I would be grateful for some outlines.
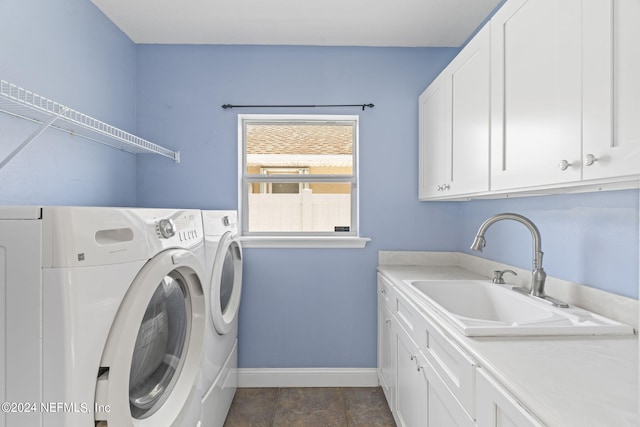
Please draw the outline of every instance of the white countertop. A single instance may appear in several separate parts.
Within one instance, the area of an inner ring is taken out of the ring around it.
[[[486,337],[480,338],[466,337],[444,319],[430,312],[431,317],[483,368],[492,375],[546,425],[550,427],[590,426],[615,427],[640,425],[638,410],[638,335],[618,336],[507,337]],[[403,280],[446,279],[487,279],[486,276],[456,265],[378,265],[378,271],[391,281],[404,295],[411,295],[413,291]],[[426,310],[427,306],[416,304]]]

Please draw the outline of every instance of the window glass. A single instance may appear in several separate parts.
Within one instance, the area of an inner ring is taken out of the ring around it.
[[[249,221],[249,230],[256,232],[336,232],[343,233],[351,231],[351,183],[315,183],[305,183],[309,187],[289,192],[267,192],[249,193],[248,203]],[[302,187],[299,183],[268,183],[260,184],[270,188],[275,185],[288,185]]]
[[[256,235],[357,235],[357,166],[358,116],[308,116],[300,117],[284,116],[280,119],[276,116],[240,116],[243,157],[242,195],[241,210],[243,235]]]
[[[283,121],[248,122],[245,127],[246,149],[246,174],[324,174],[353,174],[353,147],[355,127],[353,122],[339,123],[322,123],[314,124],[283,120]]]

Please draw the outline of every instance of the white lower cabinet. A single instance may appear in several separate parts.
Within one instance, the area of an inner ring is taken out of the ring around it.
[[[380,303],[379,306],[378,331],[378,361],[379,381],[388,402],[390,409],[393,411],[395,407],[395,370],[396,366],[395,343],[395,330],[393,329],[392,316],[390,310],[384,304]]]
[[[519,427],[542,426],[530,414],[493,379],[487,375],[467,353],[433,321],[407,297],[382,275],[378,274],[378,369],[379,381],[398,427],[502,427],[515,426]]]
[[[430,426],[435,427],[471,427],[475,425],[473,420],[465,411],[447,387],[404,328],[398,325],[396,334],[397,340],[397,387],[396,420],[399,426],[404,427]]]
[[[427,380],[427,394],[428,406],[427,425],[433,427],[440,426],[463,427],[473,427],[475,424],[473,419],[466,412],[439,376],[435,372],[432,366],[427,361],[425,366],[422,370]]]
[[[482,369],[477,369],[477,387],[476,391],[477,399],[477,416],[476,423],[477,427],[543,427],[543,424],[538,421],[515,399],[497,382]]]
[[[414,427],[427,425],[427,415],[428,411],[427,402],[427,383],[422,373],[418,368],[418,347],[401,326],[396,325],[397,353],[397,393],[395,418],[399,427]]]

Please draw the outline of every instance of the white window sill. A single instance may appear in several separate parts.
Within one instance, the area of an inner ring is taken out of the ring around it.
[[[356,237],[347,237],[301,236],[244,236],[239,239],[243,247],[248,248],[364,248],[367,242],[371,240],[370,238]]]

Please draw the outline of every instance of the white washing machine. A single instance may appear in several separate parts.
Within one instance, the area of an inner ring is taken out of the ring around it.
[[[201,389],[202,393],[202,410],[201,419],[203,427],[219,427],[223,425],[237,387],[237,356],[238,312],[240,305],[242,285],[242,251],[240,243],[237,239],[237,211],[208,211],[202,210],[204,232],[207,281],[204,290],[207,303],[207,320],[205,324],[205,348],[202,369]]]
[[[170,210],[78,207],[0,207],[0,303],[5,316],[0,316],[0,356],[2,360],[0,400],[15,405],[2,413],[1,427],[41,426],[46,427],[144,427],[171,426],[190,427],[198,425],[201,399],[197,389],[203,352],[205,317],[202,259],[203,244],[201,213],[196,210]]]

